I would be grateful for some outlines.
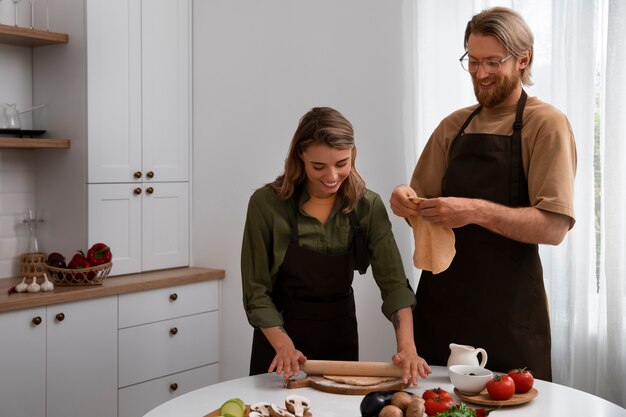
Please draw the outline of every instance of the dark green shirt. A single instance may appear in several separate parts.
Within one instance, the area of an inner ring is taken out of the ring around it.
[[[256,190],[249,201],[242,246],[241,266],[244,307],[250,324],[255,327],[265,328],[284,325],[281,314],[274,305],[271,298],[272,290],[289,244],[291,233],[291,220],[296,215],[293,200],[280,200],[273,189],[267,186]],[[366,234],[372,272],[381,293],[383,314],[388,318],[398,309],[415,305],[415,294],[408,284],[399,251],[393,235],[386,209],[378,194],[367,189],[364,197],[356,204],[355,211]],[[300,246],[325,254],[342,254],[351,247],[353,232],[347,215],[340,211],[340,204],[336,203],[325,225],[302,210],[302,204],[310,198],[303,190],[298,207],[298,229]]]

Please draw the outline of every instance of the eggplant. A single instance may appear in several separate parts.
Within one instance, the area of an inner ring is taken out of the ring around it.
[[[54,252],[49,254],[46,263],[51,266],[61,268],[66,268],[66,263],[65,258],[62,254]]]
[[[384,390],[380,391],[373,391],[365,395],[365,396],[361,402],[360,407],[361,417],[377,417],[382,408],[387,405],[391,404],[391,399],[394,393],[401,391],[399,390]],[[410,392],[406,392],[411,395],[416,395]]]

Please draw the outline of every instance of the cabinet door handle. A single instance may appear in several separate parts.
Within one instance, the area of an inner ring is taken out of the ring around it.
[[[153,194],[154,190],[153,187],[148,187],[146,190],[147,194]]]
[[[42,322],[42,320],[40,316],[37,316],[32,319],[32,323],[35,325],[40,325]]]
[[[142,191],[140,187],[138,187],[134,189],[133,192],[136,196],[137,195],[141,194]]]
[[[137,171],[134,173],[134,177],[138,179],[142,177],[142,175],[141,171]]]
[[[60,322],[64,320],[65,318],[65,317],[64,313],[59,313],[55,315],[56,319],[56,320]]]
[[[178,297],[177,293],[172,293],[171,295],[170,293],[169,299],[172,301],[176,301]]]
[[[172,391],[176,391],[178,389],[178,385],[177,383],[174,383],[170,384],[170,390]]]
[[[178,329],[175,327],[174,327],[170,329],[169,333],[172,335],[176,335],[178,333]]]
[[[154,173],[153,171],[148,171],[148,174],[147,172],[146,176],[151,179],[152,178],[153,178],[155,174]]]

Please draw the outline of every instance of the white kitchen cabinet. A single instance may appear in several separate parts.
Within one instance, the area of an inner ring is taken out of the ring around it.
[[[157,406],[169,400],[202,387],[219,382],[219,372],[218,363],[209,365],[187,371],[174,374],[143,383],[127,387],[119,390],[119,417],[141,417]]]
[[[4,337],[0,345],[0,417],[79,417],[88,415],[92,417],[115,417],[117,413],[117,325],[116,320],[117,296],[111,296],[92,300],[73,302],[0,314],[0,332],[11,337]]]
[[[116,365],[117,359],[116,316],[117,296],[111,296],[102,298],[47,306],[47,375],[46,379],[47,401],[47,417],[117,417],[116,389],[117,373]]]
[[[190,0],[86,0],[88,96],[88,183],[127,182],[189,181],[190,119]],[[111,30],[113,21],[116,29]]]
[[[185,266],[189,264],[189,182],[177,183],[125,184],[88,184],[88,233],[90,237],[89,245],[98,242],[105,242],[112,248],[113,264],[111,275],[117,275],[143,271]]]
[[[119,417],[139,417],[158,405],[176,396],[218,381],[218,283],[214,281],[203,282],[127,294],[119,296],[118,324],[119,352]]]
[[[51,158],[47,152],[41,152],[37,166],[37,202],[46,215],[46,232],[41,235],[42,246],[67,254],[97,242],[109,243],[113,253],[113,275],[189,265],[189,186],[191,167],[191,0],[57,0],[50,20],[68,32],[71,40],[63,49],[53,46],[47,51],[35,51],[33,57],[33,102],[48,103],[44,117],[35,122],[56,136],[72,137],[72,145],[62,158]],[[131,195],[119,194],[115,203],[92,207],[97,198],[91,195],[94,184],[126,184],[126,189],[140,188],[140,205],[131,205]],[[140,215],[115,217],[104,210],[115,204],[117,212],[134,210]],[[155,194],[145,194],[150,186]],[[95,213],[103,213],[105,217],[93,217]],[[65,236],[61,243],[56,237]],[[123,230],[122,236],[113,232]]]
[[[9,312],[0,314],[0,332],[3,336],[0,345],[0,417],[46,417],[46,307],[28,309]]]

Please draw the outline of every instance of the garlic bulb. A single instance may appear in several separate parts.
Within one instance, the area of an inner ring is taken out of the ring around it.
[[[44,278],[44,282],[41,285],[41,291],[48,292],[53,290],[54,288],[54,284],[48,280],[47,274],[45,273],[43,274]]]
[[[23,277],[23,279],[21,283],[16,285],[15,287],[15,291],[18,293],[22,293],[27,291],[28,286],[29,285],[25,283],[26,277]]]
[[[33,277],[33,279],[32,283],[28,285],[27,290],[30,293],[34,293],[39,292],[41,288],[39,284],[36,281],[36,277]]]

